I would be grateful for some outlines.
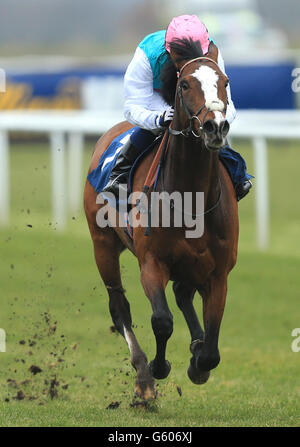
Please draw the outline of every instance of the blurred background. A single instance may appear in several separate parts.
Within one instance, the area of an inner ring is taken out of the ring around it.
[[[1,0],[0,35],[0,66],[7,72],[7,95],[0,95],[0,110],[27,108],[32,109],[50,108],[57,109],[96,109],[103,106],[118,109],[122,103],[122,75],[138,44],[146,34],[165,28],[173,16],[185,13],[198,15],[206,24],[212,37],[222,51],[231,80],[234,99],[238,108],[272,108],[289,109],[297,107],[297,98],[290,89],[292,67],[300,65],[300,32],[299,28],[300,6],[298,0],[288,0],[283,3],[279,0],[131,0],[125,2],[118,0],[107,2],[103,0],[25,0]],[[270,73],[274,82],[270,82]]]

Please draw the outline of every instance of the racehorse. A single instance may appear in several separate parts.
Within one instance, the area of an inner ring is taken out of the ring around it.
[[[96,222],[97,211],[104,205],[97,203],[97,193],[87,180],[84,193],[85,212],[94,246],[95,259],[109,296],[109,308],[114,325],[127,342],[130,352],[131,362],[136,371],[136,394],[145,401],[157,397],[154,379],[162,379],[168,376],[172,365],[166,360],[166,347],[173,330],[173,317],[168,306],[165,291],[168,282],[172,281],[177,304],[185,317],[191,336],[190,350],[192,355],[187,373],[193,383],[200,384],[207,382],[211,370],[217,366],[220,360],[218,345],[219,332],[226,299],[228,274],[236,263],[238,240],[238,216],[236,196],[229,174],[219,159],[218,152],[225,143],[229,128],[226,118],[226,107],[227,101],[226,88],[228,80],[217,64],[217,56],[213,51],[205,56],[187,51],[188,57],[180,63],[176,90],[174,118],[167,132],[168,146],[163,164],[163,171],[156,182],[156,192],[204,192],[204,231],[201,237],[190,239],[186,237],[185,229],[176,227],[166,228],[161,226],[150,228],[150,234],[141,226],[134,227],[131,239],[122,226],[99,228]],[[120,254],[127,247],[138,259],[141,274],[140,278],[146,295],[150,301],[153,310],[151,321],[156,341],[156,354],[154,359],[149,363],[134,334],[129,304],[122,286],[119,261]],[[122,122],[113,127],[97,141],[90,167],[90,172],[95,169],[102,154],[116,137],[133,126],[127,122]],[[133,178],[132,191],[141,191],[155,155],[154,149],[140,161]],[[192,302],[197,291],[201,295],[203,303],[203,330],[200,324]]]

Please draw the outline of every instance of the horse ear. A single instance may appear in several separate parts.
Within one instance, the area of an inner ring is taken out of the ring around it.
[[[219,51],[216,45],[211,41],[209,47],[208,52],[205,56],[210,58],[216,62],[217,64],[218,62],[218,55]]]

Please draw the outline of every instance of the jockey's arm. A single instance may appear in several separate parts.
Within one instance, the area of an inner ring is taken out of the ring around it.
[[[158,92],[153,89],[153,73],[148,59],[143,50],[138,47],[133,58],[126,71],[124,79],[124,95],[125,99],[124,108],[124,113],[125,117],[130,123],[151,131],[154,133],[159,133],[161,129],[157,123],[157,118],[169,107],[165,102]]]
[[[227,107],[226,118],[230,124],[233,122],[237,114],[234,104],[232,100],[231,95],[230,85],[228,85],[227,88],[227,93],[228,103]],[[223,73],[226,74],[224,61],[221,53],[219,49],[218,58],[218,64]]]

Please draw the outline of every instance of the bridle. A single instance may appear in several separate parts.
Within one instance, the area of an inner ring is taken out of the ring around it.
[[[181,135],[185,137],[193,136],[196,138],[202,138],[203,124],[207,115],[211,111],[208,107],[202,123],[198,116],[206,106],[204,103],[195,114],[191,113],[183,99],[181,86],[178,84],[177,91],[182,107],[189,119],[189,125],[186,129],[178,130],[172,129],[169,125],[167,132],[172,135],[176,136]],[[168,148],[169,140],[168,136],[165,133],[165,139],[163,142],[161,153],[158,165],[158,169],[156,179],[152,190],[155,191],[158,178],[160,174],[161,180],[162,190],[165,191],[164,180],[164,164],[165,154]],[[187,214],[195,218],[203,216],[208,214],[212,211],[217,208],[221,200],[222,190],[220,179],[219,180],[219,192],[218,197],[214,205],[200,214],[187,213],[183,210],[179,210],[184,214]],[[213,60],[204,56],[200,56],[185,63],[178,74],[178,79],[180,78],[184,69],[190,64],[196,61],[207,60],[215,64],[219,68],[218,64]],[[194,118],[198,121],[200,125],[201,134],[196,134],[193,129],[192,125]],[[148,226],[145,232],[145,235],[149,235],[151,226],[151,218],[150,216]],[[146,194],[149,190],[149,185],[145,184],[142,192]],[[170,207],[178,211],[174,205]],[[151,215],[151,207],[149,214]]]
[[[201,122],[198,115],[207,107],[204,103],[196,113],[191,113],[185,103],[183,99],[182,91],[182,87],[178,84],[177,90],[177,94],[180,100],[181,106],[183,109],[189,120],[189,126],[182,130],[177,130],[173,129],[169,125],[169,132],[171,135],[178,136],[180,135],[186,137],[192,136],[196,138],[202,138],[203,126],[206,118],[208,114],[211,110],[208,108]],[[181,76],[184,69],[190,64],[197,61],[207,60],[215,64],[219,68],[218,64],[212,59],[204,56],[195,58],[189,61],[185,64],[183,66],[178,74],[178,81]],[[199,134],[195,133],[193,129],[193,120],[197,120],[199,124],[199,130],[202,132]]]
[[[185,129],[181,130],[177,130],[173,129],[169,125],[168,131],[170,134],[176,136],[181,135],[185,137],[193,136],[196,138],[201,138],[203,130],[203,124],[207,115],[211,111],[208,107],[202,121],[202,123],[198,116],[203,110],[207,105],[203,104],[196,113],[192,114],[186,105],[183,99],[182,92],[180,85],[177,88],[177,93],[180,99],[181,105],[189,119],[189,126]],[[194,218],[209,214],[212,211],[217,208],[221,200],[222,193],[222,189],[220,179],[219,180],[219,192],[218,197],[214,205],[200,214],[190,214]],[[190,64],[196,61],[201,60],[207,60],[215,64],[219,68],[218,64],[213,60],[207,57],[203,56],[202,57],[198,57],[189,61],[185,64],[183,66],[178,74],[178,79],[180,78],[184,69]],[[196,134],[193,129],[192,125],[194,118],[198,121],[200,125],[201,134]],[[161,162],[161,177],[162,187],[164,191],[164,179],[162,161]],[[166,147],[162,151],[161,161],[164,159],[164,154]],[[187,213],[182,211],[184,215]]]

